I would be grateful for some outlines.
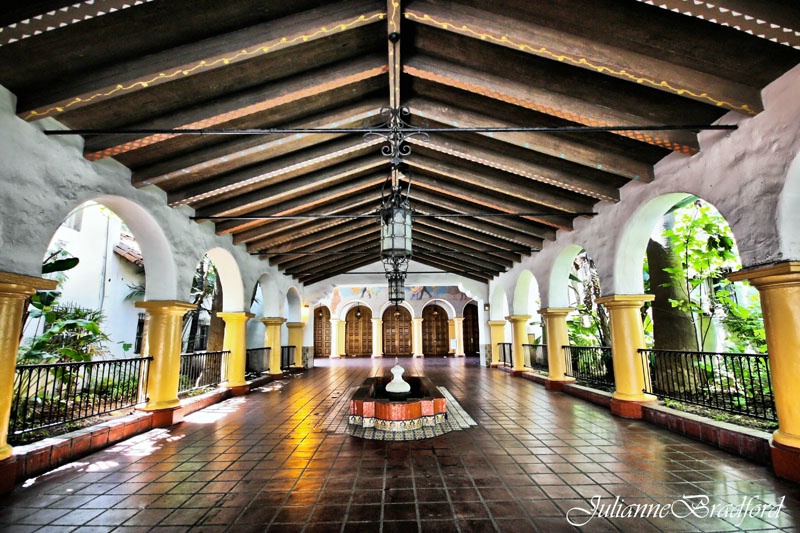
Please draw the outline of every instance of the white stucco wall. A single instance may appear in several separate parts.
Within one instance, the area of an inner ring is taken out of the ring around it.
[[[91,163],[82,156],[82,140],[77,137],[47,137],[40,130],[62,128],[57,121],[46,119],[37,123],[26,123],[15,116],[15,96],[0,86],[0,207],[4,211],[0,223],[0,271],[41,276],[41,263],[52,235],[71,210],[87,201],[94,200],[108,206],[121,217],[132,231],[141,247],[147,272],[147,300],[187,300],[195,267],[205,253],[217,249],[215,262],[229,262],[229,271],[238,271],[239,279],[222,280],[232,288],[225,294],[224,311],[243,311],[249,308],[249,296],[257,280],[267,273],[274,282],[273,288],[282,301],[292,282],[267,263],[249,255],[244,247],[233,245],[230,236],[217,236],[211,223],[198,224],[188,219],[192,212],[188,207],[168,208],[165,193],[155,187],[135,188],[130,185],[130,170],[110,158]]]
[[[559,230],[555,242],[547,241],[540,252],[526,259],[492,283],[492,302],[495,290],[502,289],[507,296],[513,294],[519,276],[527,269],[534,274],[540,290],[542,307],[561,307],[567,305],[562,269],[557,266],[581,248],[588,250],[597,265],[603,294],[639,294],[643,292],[642,265],[647,240],[657,220],[665,212],[653,208],[664,195],[672,195],[663,205],[683,194],[692,194],[712,203],[726,219],[732,228],[744,267],[779,261],[800,259],[800,239],[796,238],[799,216],[790,214],[800,210],[797,200],[800,195],[800,163],[795,162],[800,149],[800,65],[774,82],[762,92],[765,110],[752,118],[733,113],[727,114],[719,123],[738,124],[738,130],[700,132],[701,151],[690,158],[675,152],[655,165],[655,179],[652,183],[632,182],[621,188],[619,203],[601,202],[595,206],[596,217],[576,219],[573,232]],[[783,189],[791,168],[796,173],[795,182]],[[649,207],[653,212],[644,214]],[[786,205],[794,202],[793,208]]]

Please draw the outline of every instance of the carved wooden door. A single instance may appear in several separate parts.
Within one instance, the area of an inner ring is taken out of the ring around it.
[[[331,331],[330,312],[326,306],[321,306],[314,310],[314,357],[329,357],[331,353]]]
[[[383,328],[383,352],[385,356],[410,356],[412,352],[412,340],[411,336],[412,326],[411,316],[408,310],[403,307],[389,307],[384,313],[382,318]]]
[[[365,356],[371,356],[372,352],[372,316],[369,308],[362,306],[357,306],[348,311],[346,318],[346,355],[350,357]]]
[[[464,314],[463,329],[464,351],[466,356],[475,356],[479,355],[480,345],[478,323],[478,309],[475,303],[470,303],[465,306],[463,313]]]
[[[422,324],[423,336],[423,354],[426,356],[446,356],[449,350],[448,318],[445,311],[437,305],[428,305],[423,310],[423,320]]]

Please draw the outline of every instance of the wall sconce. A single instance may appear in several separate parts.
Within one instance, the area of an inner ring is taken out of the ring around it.
[[[489,310],[490,312],[490,304],[484,304],[484,311],[488,312]]]

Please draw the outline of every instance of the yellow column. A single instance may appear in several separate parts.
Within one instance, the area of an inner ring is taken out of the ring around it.
[[[640,309],[645,302],[654,300],[654,295],[610,295],[598,299],[596,303],[604,305],[608,309],[610,317],[612,350],[615,385],[615,391],[612,396],[611,413],[628,418],[642,418],[641,402],[655,401],[655,397],[643,392],[645,383],[650,381],[643,372],[650,370],[644,367],[638,350],[646,348]]]
[[[449,319],[448,322],[448,354],[453,354],[454,350],[450,347],[450,339],[454,339],[455,324],[454,319]]]
[[[540,309],[540,314],[545,322],[548,365],[548,376],[545,387],[549,390],[561,390],[565,383],[574,382],[574,378],[565,376],[566,361],[563,346],[569,345],[569,340],[566,317],[574,309],[570,308],[553,308]]]
[[[334,317],[330,319],[331,326],[330,330],[331,334],[331,344],[330,342],[331,349],[330,358],[340,358],[339,343],[338,341],[339,337],[339,330],[338,325],[340,321]]]
[[[227,375],[228,381],[227,386],[235,396],[246,394],[250,389],[245,379],[246,355],[246,327],[247,321],[256,315],[246,312],[218,312],[217,316],[225,321],[225,328],[223,344],[223,349],[229,351]]]
[[[525,371],[524,364],[523,344],[527,343],[527,324],[532,315],[513,315],[505,318],[512,323],[512,356],[513,360],[512,373],[516,374],[520,374]]]
[[[149,317],[147,337],[148,341],[144,354],[154,357],[149,366],[148,379],[148,401],[143,410],[153,412],[153,423],[155,427],[166,427],[181,421],[180,404],[177,396],[179,387],[180,357],[182,342],[182,321],[184,314],[196,306],[185,302],[167,300],[165,301],[144,301],[136,302],[135,307],[145,309]]]
[[[12,457],[12,448],[7,442],[8,431],[14,388],[15,370],[21,332],[23,314],[26,304],[26,299],[38,289],[55,289],[58,282],[29,276],[0,272],[0,463],[0,485],[5,493],[12,489],[15,478],[13,461],[4,461]]]
[[[456,341],[455,357],[465,357],[464,346],[463,326],[464,318],[462,317],[456,317],[453,319],[454,327],[454,333]]]
[[[423,338],[422,330],[423,318],[419,317],[420,318],[412,318],[412,341],[413,357],[424,357],[423,349],[422,336]]]
[[[260,319],[266,328],[265,339],[265,346],[270,348],[270,366],[269,371],[271,376],[282,376],[280,361],[281,349],[281,326],[287,320],[284,318],[273,317]]]
[[[303,333],[304,322],[287,322],[288,334],[288,344],[295,347],[295,361],[293,368],[303,369],[302,353]]]
[[[372,357],[383,357],[382,336],[382,318],[372,318]]]
[[[346,321],[340,320],[337,325],[337,347],[338,355],[342,357],[346,356]]]
[[[800,310],[800,262],[791,261],[778,264],[741,270],[728,276],[731,281],[749,280],[759,291],[766,336],[775,403],[779,427],[773,434],[772,459],[773,469],[778,476],[800,482],[800,385]]]
[[[490,337],[491,359],[491,366],[495,367],[500,365],[498,343],[505,343],[505,330],[506,320],[490,320],[488,323],[490,327]]]

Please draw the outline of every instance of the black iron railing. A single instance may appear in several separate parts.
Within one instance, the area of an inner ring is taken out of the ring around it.
[[[295,365],[295,355],[296,347],[292,345],[293,346],[281,346],[281,370],[287,370]]]
[[[132,407],[146,400],[148,365],[152,357],[137,357],[126,359],[114,359],[100,361],[18,365],[16,369],[9,427],[9,442],[14,442],[14,438],[35,431],[58,426]]]
[[[543,344],[523,344],[524,356],[524,367],[532,369],[546,372],[549,370],[549,366],[547,356],[547,346]]]
[[[271,351],[271,347],[263,347],[259,348],[246,349],[246,374],[259,374],[269,371],[269,359]]]
[[[762,354],[720,353],[664,350],[638,350],[642,357],[645,374],[645,392],[664,398],[766,420],[777,421],[768,355]]]
[[[513,367],[513,362],[512,343],[497,343],[498,351],[498,363],[499,363],[506,367]]]
[[[590,346],[563,346],[566,362],[565,375],[576,379],[577,383],[589,385],[594,388],[610,391],[615,389],[612,353],[611,347]]]
[[[211,351],[207,352],[185,353],[180,356],[179,396],[187,394],[192,391],[209,387],[213,387],[227,380],[227,371],[229,351]]]

